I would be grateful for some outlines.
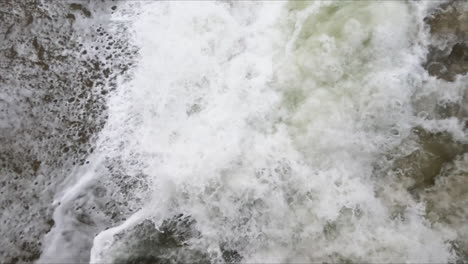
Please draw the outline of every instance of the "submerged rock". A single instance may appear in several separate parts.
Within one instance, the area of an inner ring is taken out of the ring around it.
[[[466,224],[466,218],[468,215],[468,155],[466,154],[456,158],[455,161],[444,168],[439,177],[437,177],[434,186],[421,193],[421,197],[426,203],[426,214],[428,219],[433,223],[448,225],[457,231],[458,236],[456,240],[452,242],[452,246],[460,261],[460,263],[464,263],[468,262],[468,227]]]
[[[181,214],[165,220],[161,224],[158,229],[151,220],[146,220],[132,228],[114,236],[114,244],[110,252],[106,252],[109,256],[113,256],[113,263],[196,263],[210,263],[207,253],[190,247],[189,240],[196,238],[201,234],[195,228],[196,223],[191,217]]]
[[[468,4],[464,1],[451,1],[441,5],[433,11],[430,15],[425,18],[425,22],[429,25],[432,38],[435,40],[433,45],[430,48],[426,63],[424,65],[430,75],[449,81],[454,81],[457,75],[465,75],[468,71]]]
[[[468,145],[454,140],[450,134],[446,132],[433,133],[419,127],[414,129],[411,138],[413,138],[416,144],[413,151],[408,155],[396,159],[393,165],[393,170],[407,182],[406,186],[408,190],[416,194],[422,190],[434,186],[437,177],[441,172],[444,167],[454,161],[456,157],[468,151]]]
[[[242,260],[242,256],[227,243],[223,243],[219,245],[219,255],[217,256],[208,253],[206,249],[199,245],[195,245],[196,241],[203,236],[196,228],[196,221],[190,216],[180,214],[166,219],[157,227],[154,222],[149,219],[145,220],[133,227],[122,231],[114,235],[114,240],[110,248],[105,252],[101,252],[105,260],[115,263],[173,263],[213,263],[214,258],[222,262],[229,263],[238,263]]]

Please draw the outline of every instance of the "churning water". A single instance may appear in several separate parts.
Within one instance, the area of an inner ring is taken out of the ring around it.
[[[433,38],[424,19],[439,3],[422,1],[289,1],[129,1],[120,3],[110,20],[128,25],[130,42],[139,49],[131,80],[121,80],[106,98],[108,116],[86,164],[73,167],[54,199],[54,226],[45,237],[39,263],[86,261],[93,263],[182,263],[237,262],[242,263],[381,262],[442,263],[466,260],[468,244],[468,191],[465,117],[467,78],[460,75],[450,81],[431,76],[424,67],[430,46],[442,46],[448,43]]]

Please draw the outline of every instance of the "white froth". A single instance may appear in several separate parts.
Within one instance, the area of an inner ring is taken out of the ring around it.
[[[142,209],[125,222],[96,236],[91,254],[91,263],[109,262],[114,235],[147,219],[160,223],[165,219],[180,213],[192,216],[202,236],[191,241],[193,247],[207,250],[214,259],[221,259],[220,244],[227,243],[241,255],[244,263],[311,262],[446,262],[455,258],[447,241],[456,239],[456,233],[448,228],[433,226],[425,219],[424,205],[399,188],[391,177],[376,178],[374,167],[386,153],[399,146],[417,124],[432,131],[442,127],[460,138],[465,137],[457,121],[439,120],[433,124],[417,115],[412,103],[417,95],[423,97],[421,84],[426,81],[431,92],[449,100],[460,100],[463,87],[455,85],[443,91],[436,89],[437,81],[428,77],[420,65],[425,53],[423,18],[424,3],[411,4],[401,1],[351,1],[341,2],[313,1],[303,8],[284,2],[166,2],[141,3],[141,13],[134,18],[135,43],[140,47],[140,61],[133,80],[121,86],[109,100],[109,120],[101,136],[96,156],[122,158],[129,161],[136,158],[150,188],[144,191]],[[396,207],[404,208],[400,217],[391,217]]]

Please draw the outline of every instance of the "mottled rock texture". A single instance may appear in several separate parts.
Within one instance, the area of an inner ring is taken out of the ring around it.
[[[430,15],[426,17],[425,21],[430,27],[430,32],[435,41],[431,47],[427,62],[425,66],[431,75],[449,81],[455,80],[456,76],[468,73],[468,4],[464,1],[451,1],[442,4],[434,10]]]
[[[117,76],[123,76],[130,69],[135,50],[127,44],[124,37],[108,34],[109,17],[116,3],[96,1],[23,1],[3,1],[0,7],[0,174],[0,235],[0,261],[8,263],[29,262],[38,258],[41,252],[41,240],[54,224],[52,202],[58,188],[75,165],[85,164],[88,154],[93,152],[93,145],[96,133],[102,129],[106,119],[105,97],[116,86]],[[116,57],[127,57],[125,61],[112,59]]]

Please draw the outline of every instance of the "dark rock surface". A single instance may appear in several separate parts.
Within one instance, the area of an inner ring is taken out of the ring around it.
[[[468,215],[468,168],[468,145],[466,140],[456,140],[448,131],[436,132],[427,130],[416,126],[405,144],[409,142],[415,147],[415,151],[394,161],[393,170],[410,193],[419,201],[423,202],[426,206],[426,218],[435,225],[442,226],[448,226],[457,233],[457,238],[450,243],[454,252],[458,258],[456,263],[468,263],[468,229],[466,225],[466,219]],[[434,96],[438,98],[422,99],[425,103],[434,102],[432,106],[428,105],[428,118],[434,120],[450,120],[458,122],[464,130],[465,136],[468,128],[468,84],[464,84],[468,70],[468,1],[448,1],[435,8],[425,21],[429,27],[431,36],[431,44],[425,65],[423,65],[430,75],[442,80],[443,85],[437,88],[446,89],[451,85],[461,85],[462,93],[458,101],[448,101],[433,94],[428,96]]]
[[[458,141],[454,140],[450,133],[444,132],[440,132],[436,133],[424,130],[423,128],[415,127],[409,141],[415,142],[417,146],[413,152],[403,157],[399,158],[394,161],[394,170],[402,180],[411,179],[406,186],[408,190],[417,196],[423,190],[434,186],[437,178],[440,174],[445,166],[451,163],[460,155],[468,151],[468,145]]]
[[[425,67],[428,70],[429,74],[448,81],[454,81],[457,75],[462,75],[468,73],[468,4],[464,1],[451,1],[442,4],[429,15],[425,18],[425,22],[429,25],[431,35],[435,42],[430,48],[430,50]]]
[[[7,263],[30,262],[38,258],[41,252],[41,240],[54,224],[51,205],[58,186],[62,183],[74,166],[85,164],[87,156],[92,153],[96,133],[102,129],[106,119],[105,97],[115,87],[118,77],[126,74],[132,65],[132,58],[136,52],[122,36],[116,37],[109,34],[108,19],[116,3],[92,1],[24,1],[3,1],[0,7],[0,92],[0,197],[1,223],[0,260]],[[121,27],[122,35],[126,27]],[[126,60],[113,59],[121,57]]]
[[[197,250],[189,248],[189,239],[197,238],[200,234],[195,228],[196,223],[191,217],[181,214],[165,220],[157,229],[153,222],[149,220],[144,221],[133,228],[122,233],[115,235],[115,242],[114,251],[111,255],[116,257],[114,261],[116,263],[211,263],[207,253]]]

